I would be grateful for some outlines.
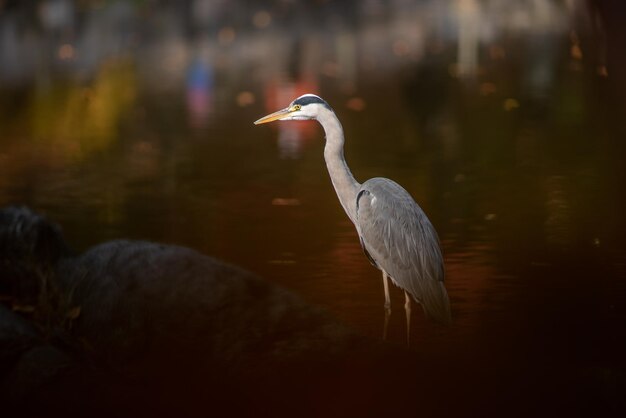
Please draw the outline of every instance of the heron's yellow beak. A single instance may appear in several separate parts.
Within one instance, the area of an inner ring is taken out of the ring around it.
[[[279,120],[287,116],[294,111],[296,110],[291,107],[290,107],[278,111],[261,118],[253,123],[256,125],[271,122],[277,120]]]

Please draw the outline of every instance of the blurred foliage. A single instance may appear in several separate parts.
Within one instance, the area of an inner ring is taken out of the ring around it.
[[[136,79],[133,66],[126,61],[116,60],[103,65],[92,81],[86,85],[72,84],[56,84],[48,88],[39,88],[34,91],[30,108],[28,128],[32,130],[31,136],[37,140],[52,144],[60,154],[72,160],[82,160],[94,153],[102,150],[115,141],[120,121],[128,112],[136,99]]]

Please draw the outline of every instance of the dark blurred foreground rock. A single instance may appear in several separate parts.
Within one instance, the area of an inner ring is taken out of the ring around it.
[[[318,309],[304,303],[300,298],[243,270],[185,248],[144,242],[114,241],[99,245],[77,256],[71,254],[58,227],[27,208],[0,209],[0,285],[6,306],[0,306],[0,399],[9,416],[180,416],[380,416],[414,409],[409,400],[415,397],[414,376],[405,352],[360,337]]]

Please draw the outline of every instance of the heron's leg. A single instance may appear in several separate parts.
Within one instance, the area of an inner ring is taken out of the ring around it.
[[[410,328],[411,306],[411,296],[405,290],[405,303],[404,308],[405,306],[406,320],[407,342],[407,346],[411,345],[410,344]]]
[[[383,278],[383,282],[385,297],[385,302],[384,306],[385,310],[385,316],[383,334],[383,340],[386,340],[387,336],[388,324],[391,313],[391,305],[389,292],[388,277],[384,270],[382,273]]]

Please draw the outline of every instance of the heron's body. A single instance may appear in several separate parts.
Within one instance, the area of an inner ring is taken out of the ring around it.
[[[275,120],[292,120],[315,119],[323,126],[326,136],[324,156],[331,179],[341,204],[356,228],[364,251],[374,266],[382,270],[385,289],[386,325],[390,311],[390,302],[387,283],[387,276],[391,278],[392,282],[406,292],[407,332],[410,318],[410,296],[421,305],[428,316],[439,322],[448,323],[450,319],[450,310],[447,292],[444,286],[444,274],[443,259],[436,231],[426,215],[407,191],[394,181],[384,178],[373,178],[359,185],[347,166],[343,153],[344,137],[341,124],[329,105],[318,96],[304,95],[295,100],[289,107],[265,117],[254,123],[263,123]]]
[[[436,231],[421,208],[417,204],[406,190],[394,181],[384,178],[374,178],[365,182],[361,187],[356,199],[356,227],[364,250],[374,265],[387,274],[395,285],[406,291],[421,305],[428,316],[440,322],[446,323],[450,321],[450,311],[447,292],[444,286],[444,265]]]

